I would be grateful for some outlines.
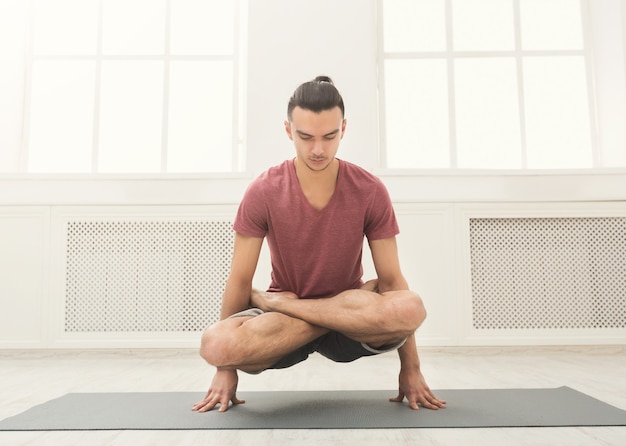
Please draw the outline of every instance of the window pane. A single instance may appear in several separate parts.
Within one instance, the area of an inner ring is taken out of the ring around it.
[[[456,117],[458,168],[522,168],[520,127],[516,75],[516,64],[513,58],[502,59],[463,59],[455,61],[456,92]]]
[[[148,55],[163,54],[165,46],[165,0],[105,0],[103,4],[103,53],[117,55]]]
[[[383,7],[384,52],[423,51],[446,51],[445,7],[445,2],[440,0],[424,0],[420,1],[408,0],[384,0]]]
[[[385,62],[385,101],[387,168],[449,168],[449,147],[448,102],[446,62],[442,60],[390,60]]]
[[[171,6],[171,54],[212,54],[227,55],[233,53],[234,21],[234,1],[214,1],[208,2],[204,0],[173,0]]]
[[[28,12],[28,3],[18,0],[0,0],[0,62],[16,60],[22,60],[24,55],[24,50],[26,31],[26,27]]]
[[[172,62],[170,78],[168,165],[168,172],[197,172],[201,171],[224,172],[232,170],[232,138],[233,68],[231,62],[205,62],[182,61]]]
[[[28,4],[20,0],[0,0],[0,124],[0,172],[18,172],[22,122],[24,74],[24,51],[25,42]]]
[[[22,119],[23,95],[23,65],[18,63],[10,64],[0,60],[0,104],[0,143],[0,172],[6,172],[17,171],[19,166],[19,154],[21,141]]]
[[[544,57],[542,58],[527,58],[524,62],[524,78],[528,168],[584,168],[593,167],[589,118],[589,111],[585,73],[584,57]]]
[[[33,49],[35,55],[92,55],[96,53],[98,24],[98,0],[35,0],[34,19]]]
[[[99,154],[99,172],[161,172],[161,147],[163,76],[163,63],[155,61],[104,61],[102,67]]]
[[[29,172],[90,172],[92,160],[92,138],[95,79],[95,61],[40,61],[34,63],[33,72],[30,121]]]
[[[515,50],[514,31],[513,0],[453,0],[452,7],[454,49],[458,51],[482,51]]]
[[[582,27],[582,22],[580,6],[581,0],[520,0],[522,49],[527,50],[575,50],[583,48]]]

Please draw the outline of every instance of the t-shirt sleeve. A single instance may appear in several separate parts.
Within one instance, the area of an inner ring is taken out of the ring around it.
[[[399,227],[390,197],[386,188],[382,182],[378,182],[367,212],[367,217],[364,232],[369,241],[378,240],[395,236],[399,233]]]
[[[248,236],[261,238],[265,237],[268,231],[268,221],[267,217],[268,213],[263,191],[259,181],[253,181],[247,189],[242,200],[239,205],[233,226],[233,229],[238,233]]]

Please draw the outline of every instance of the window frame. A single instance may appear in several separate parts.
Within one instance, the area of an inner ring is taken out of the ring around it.
[[[384,0],[376,0],[377,12],[377,41],[379,136],[378,155],[379,172],[395,173],[405,175],[421,171],[433,174],[454,175],[455,172],[483,175],[538,173],[549,174],[580,172],[587,172],[597,170],[622,171],[621,167],[602,168],[599,140],[596,91],[590,18],[590,6],[588,0],[579,0],[581,7],[582,33],[582,50],[522,50],[521,45],[521,32],[520,21],[521,13],[520,0],[512,0],[513,6],[515,37],[515,48],[511,51],[473,51],[453,50],[453,33],[452,0],[445,0],[445,10],[446,50],[438,52],[405,52],[387,53],[384,47]],[[552,57],[554,56],[578,56],[584,59],[587,88],[587,98],[589,106],[590,144],[592,165],[587,168],[528,168],[524,96],[523,63],[526,57]],[[485,58],[488,57],[499,57],[514,58],[516,62],[518,107],[520,123],[521,166],[515,169],[487,168],[468,169],[458,167],[456,132],[456,113],[454,68],[455,60],[466,58]],[[421,59],[441,59],[445,61],[447,70],[448,107],[449,166],[444,168],[392,168],[387,166],[387,136],[385,82],[385,61],[390,60],[419,60]]]
[[[233,52],[227,55],[205,54],[176,55],[171,53],[171,5],[173,0],[165,0],[164,54],[150,55],[113,55],[103,54],[102,44],[103,18],[103,0],[97,0],[98,15],[97,50],[96,55],[34,55],[34,23],[35,11],[34,2],[29,2],[25,57],[24,62],[24,97],[22,115],[22,136],[19,149],[19,161],[15,175],[43,178],[67,177],[82,178],[98,177],[113,178],[196,178],[200,177],[225,178],[239,177],[245,174],[246,161],[245,156],[245,67],[248,0],[233,0],[234,7]],[[168,172],[168,125],[170,66],[173,61],[232,61],[233,77],[231,127],[232,131],[231,160],[231,171]],[[35,61],[94,61],[96,65],[96,75],[94,93],[93,125],[91,147],[91,167],[89,172],[29,172],[30,136],[33,82],[33,68]],[[161,115],[161,131],[160,170],[156,172],[137,172],[119,173],[98,171],[101,89],[102,61],[163,61],[163,97]]]

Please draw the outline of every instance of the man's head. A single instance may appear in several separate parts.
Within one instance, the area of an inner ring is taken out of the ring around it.
[[[293,110],[297,107],[317,113],[339,107],[343,118],[345,111],[343,100],[340,94],[329,77],[325,76],[317,76],[314,80],[301,84],[294,92],[289,101],[287,113],[289,121],[291,121]]]
[[[346,121],[344,117],[344,105],[341,96],[328,77],[318,76],[315,80],[302,84],[294,93],[289,102],[288,117],[284,124],[288,137],[294,142],[297,161],[312,171],[322,172],[333,165],[340,142],[344,135],[346,126]]]

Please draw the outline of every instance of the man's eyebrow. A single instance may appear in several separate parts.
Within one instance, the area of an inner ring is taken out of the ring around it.
[[[328,137],[333,136],[340,132],[340,129],[336,129],[322,136],[324,137]],[[302,137],[313,137],[313,135],[312,135],[300,130],[296,130],[296,133],[300,135]]]

